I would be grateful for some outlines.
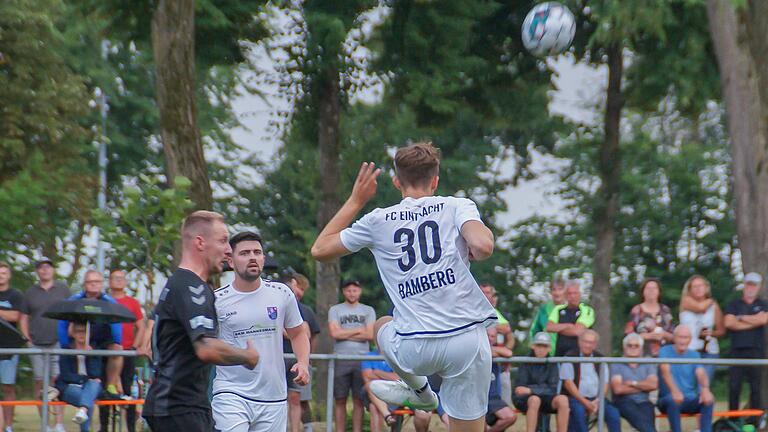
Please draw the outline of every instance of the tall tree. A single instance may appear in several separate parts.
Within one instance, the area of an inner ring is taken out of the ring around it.
[[[212,209],[213,199],[197,119],[197,108],[195,94],[195,64],[194,31],[195,0],[160,0],[155,7],[152,19],[152,42],[156,74],[156,91],[167,176],[171,183],[178,176],[184,176],[191,181],[190,197],[197,209]]]
[[[719,66],[731,140],[737,225],[739,236],[739,247],[742,253],[744,272],[755,271],[768,276],[768,104],[764,104],[763,97],[768,98],[758,71],[758,61],[754,54],[762,55],[757,48],[753,51],[752,47],[760,42],[749,42],[762,31],[751,26],[745,26],[745,21],[749,22],[762,19],[756,17],[748,18],[744,15],[756,14],[751,1],[749,13],[736,11],[732,2],[727,0],[708,0],[707,5],[712,37]],[[762,57],[761,62],[767,61]]]
[[[765,16],[759,17],[751,15],[765,12],[765,2],[751,2],[736,11],[731,0],[708,0],[707,7],[711,32],[720,71],[731,143],[733,182],[735,197],[735,212],[739,249],[741,253],[744,272],[758,272],[764,276],[768,276],[768,92],[764,87],[768,82],[768,60]],[[764,385],[761,391],[763,400],[768,399],[768,388]],[[763,380],[768,380],[768,371],[762,370]],[[768,288],[763,284],[762,295],[768,294]]]
[[[86,155],[90,149],[91,136],[80,122],[87,108],[88,100],[82,78],[69,68],[64,57],[66,44],[57,24],[65,7],[62,1],[54,0],[37,2],[26,0],[13,0],[0,4],[0,100],[4,101],[0,114],[0,205],[4,209],[0,217],[0,257],[13,262],[21,255],[32,259],[40,252],[50,254],[52,259],[58,259],[62,250],[56,245],[67,240],[67,233],[77,220],[86,217],[93,204],[94,170],[88,167]]]

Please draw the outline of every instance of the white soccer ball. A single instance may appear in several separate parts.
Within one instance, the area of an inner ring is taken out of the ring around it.
[[[527,15],[522,26],[522,40],[526,49],[534,55],[555,55],[567,50],[574,38],[576,25],[575,18],[568,8],[557,2],[546,2],[535,6]]]

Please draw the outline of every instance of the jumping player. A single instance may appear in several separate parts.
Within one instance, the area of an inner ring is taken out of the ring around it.
[[[420,142],[400,149],[396,152],[394,186],[402,193],[403,201],[390,207],[374,209],[349,227],[350,223],[375,194],[381,169],[368,162],[362,164],[350,197],[321,232],[312,248],[312,254],[318,261],[326,261],[367,248],[373,253],[383,283],[394,306],[394,317],[380,317],[374,328],[381,353],[403,381],[373,381],[369,386],[376,396],[388,403],[427,410],[437,407],[437,397],[428,384],[426,375],[436,374],[442,377],[441,402],[450,419],[450,431],[483,431],[491,374],[491,353],[484,327],[496,324],[496,313],[469,271],[469,261],[486,259],[493,253],[494,236],[483,223],[474,202],[465,198],[434,196],[439,180],[440,151],[427,142]]]

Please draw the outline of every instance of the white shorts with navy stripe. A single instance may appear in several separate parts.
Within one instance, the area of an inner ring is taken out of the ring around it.
[[[225,392],[214,395],[211,403],[216,430],[222,432],[284,432],[287,428],[288,409],[287,401],[275,402],[257,402],[232,393]]]
[[[381,327],[377,336],[380,352],[395,371],[401,370],[414,375],[425,376],[436,374],[443,378],[439,396],[443,408],[450,417],[462,420],[473,420],[486,415],[491,377],[491,352],[485,326],[481,324],[459,334],[442,337],[418,338],[403,338],[396,333],[393,322],[391,321]]]

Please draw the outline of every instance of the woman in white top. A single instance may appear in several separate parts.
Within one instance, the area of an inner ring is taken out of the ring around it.
[[[718,304],[711,296],[711,289],[709,281],[701,275],[693,275],[685,283],[682,292],[680,307],[680,324],[684,324],[691,330],[692,338],[688,348],[701,353],[702,358],[719,358],[720,349],[717,338],[725,335],[726,331],[722,312]],[[711,380],[713,379],[714,369],[713,365],[704,365]]]

